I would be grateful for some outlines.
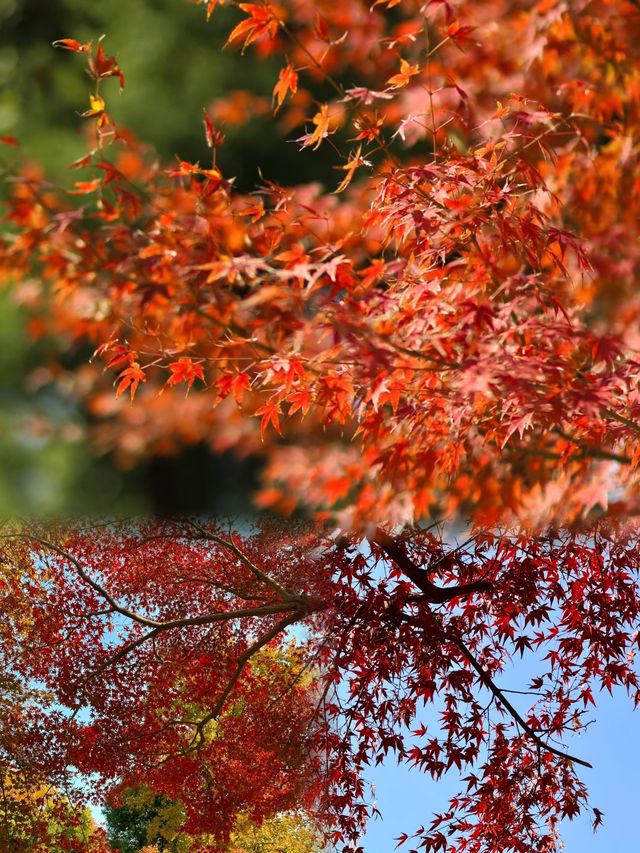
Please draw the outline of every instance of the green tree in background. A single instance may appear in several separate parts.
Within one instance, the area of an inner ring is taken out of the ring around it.
[[[258,826],[245,817],[240,819],[228,845],[216,845],[211,838],[190,836],[181,830],[186,817],[182,804],[156,793],[147,786],[125,789],[120,804],[106,807],[105,812],[109,843],[113,849],[125,853],[135,853],[149,847],[163,853],[197,853],[204,847],[232,853],[319,853],[323,848],[323,843],[317,831],[302,814],[289,813],[278,815]]]
[[[184,810],[180,803],[175,803],[167,798],[154,792],[146,786],[124,790],[120,804],[107,806],[105,812],[107,831],[110,845],[122,853],[135,853],[147,845],[154,845],[161,851],[169,851],[179,853],[189,849],[189,842],[178,838],[180,827],[184,820]]]
[[[246,123],[224,122],[228,143],[221,153],[225,174],[235,176],[238,184],[253,188],[260,170],[267,178],[292,182],[304,176],[291,171],[305,166],[292,159],[281,138],[291,134],[271,121],[270,107],[273,79],[279,66],[269,60],[246,63],[236,50],[220,51],[234,13],[224,6],[208,25],[201,8],[182,0],[116,0],[94,3],[75,0],[0,0],[0,129],[19,138],[27,156],[42,165],[47,174],[61,176],[72,161],[85,153],[85,141],[79,131],[78,104],[85,100],[86,81],[70,57],[63,58],[51,48],[52,41],[70,34],[84,42],[106,33],[109,51],[117,53],[122,68],[126,70],[127,89],[113,112],[116,121],[153,146],[162,160],[180,158],[197,160],[207,155],[201,132],[202,109],[232,90],[247,91],[255,95],[255,119]],[[316,156],[314,170],[319,170]]]

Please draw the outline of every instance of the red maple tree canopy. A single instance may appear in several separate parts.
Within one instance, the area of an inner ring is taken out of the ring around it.
[[[284,513],[304,511],[316,525],[272,521],[246,531],[206,521],[149,522],[84,529],[81,524],[7,529],[5,558],[13,573],[2,589],[13,627],[2,654],[24,684],[43,683],[56,701],[40,708],[34,740],[60,781],[70,767],[99,776],[103,786],[145,784],[186,804],[188,827],[226,840],[240,812],[260,819],[302,803],[340,842],[355,847],[372,807],[365,797],[366,766],[392,753],[437,779],[454,767],[465,777],[448,810],[419,828],[413,846],[436,851],[554,851],[561,818],[574,816],[586,802],[578,755],[568,755],[562,737],[584,726],[597,688],[620,687],[639,698],[633,659],[638,643],[638,539],[631,520],[639,508],[640,413],[638,348],[640,9],[634,0],[485,0],[340,0],[239,3],[208,0],[206,15],[225,5],[237,7],[227,46],[282,63],[273,83],[274,121],[296,140],[309,182],[285,187],[264,176],[253,191],[239,191],[220,165],[226,103],[204,116],[203,161],[161,164],[110,117],[110,103],[126,77],[101,42],[56,41],[85,65],[95,85],[81,118],[92,141],[72,188],[55,188],[30,165],[15,173],[0,256],[1,274],[66,353],[90,343],[95,357],[75,370],[73,385],[97,421],[94,438],[124,464],[204,440],[217,450],[260,455],[265,463],[257,505]],[[500,688],[500,676],[512,656],[527,654],[540,672],[515,699]],[[313,159],[329,148],[335,159],[335,184],[323,187],[316,178]],[[471,533],[460,542],[432,519],[465,520]],[[440,725],[419,721],[430,702],[438,706]]]
[[[474,851],[551,851],[557,849],[559,820],[575,816],[586,803],[586,790],[576,771],[590,762],[568,751],[563,741],[588,723],[596,690],[622,687],[638,702],[640,686],[633,662],[638,643],[640,552],[637,537],[623,530],[558,533],[535,537],[478,533],[454,548],[432,530],[414,530],[393,539],[378,527],[367,540],[339,538],[310,524],[264,521],[241,534],[220,524],[182,521],[5,528],[3,557],[11,582],[2,583],[5,636],[0,647],[4,669],[26,684],[39,684],[43,692],[8,750],[24,767],[45,765],[52,783],[62,785],[72,769],[95,778],[98,793],[143,785],[185,805],[185,831],[227,840],[240,813],[258,822],[282,810],[305,806],[336,840],[355,845],[374,806],[367,798],[366,767],[393,755],[437,779],[453,768],[463,773],[462,788],[446,810],[416,832],[420,849]],[[514,694],[500,685],[510,659],[526,655],[538,669]]]

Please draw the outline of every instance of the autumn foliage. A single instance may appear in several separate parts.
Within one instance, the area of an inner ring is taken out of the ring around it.
[[[640,686],[633,662],[638,646],[640,548],[636,534],[626,530],[554,533],[537,537],[478,533],[455,548],[435,530],[413,530],[393,539],[378,528],[368,540],[340,538],[315,526],[265,520],[241,533],[220,524],[183,520],[7,528],[3,536],[6,577],[1,590],[7,638],[0,645],[3,668],[24,684],[40,684],[43,692],[6,751],[6,759],[46,767],[52,784],[64,785],[72,768],[94,778],[95,791],[117,805],[122,791],[142,785],[180,805],[183,832],[210,836],[214,843],[228,841],[240,815],[256,824],[273,815],[303,806],[336,842],[356,844],[373,807],[366,790],[367,767],[392,755],[438,780],[451,769],[463,772],[462,787],[445,812],[423,822],[415,836],[423,850],[550,851],[557,849],[559,822],[586,806],[586,790],[576,771],[590,762],[566,748],[566,738],[587,725],[598,689],[624,688],[637,703]],[[509,660],[526,656],[536,671],[515,697],[500,684]]]
[[[300,3],[243,5],[228,42],[263,56],[282,54],[282,69],[274,85],[274,105],[309,161],[310,184],[284,188],[265,179],[253,194],[240,194],[215,163],[224,131],[205,115],[203,158],[208,144],[214,162],[159,165],[110,120],[111,77],[124,86],[123,72],[102,46],[62,39],[57,46],[79,53],[96,85],[83,116],[94,148],[76,164],[83,177],[61,193],[31,174],[16,183],[9,218],[16,232],[4,239],[3,266],[9,279],[30,278],[19,293],[39,316],[41,330],[58,333],[69,346],[88,339],[97,350],[93,365],[80,368],[76,384],[98,421],[96,440],[101,448],[114,447],[122,462],[196,441],[267,456],[260,504],[287,511],[300,504],[323,511],[332,506],[345,524],[410,522],[437,505],[447,512],[462,510],[483,523],[517,519],[533,524],[576,519],[616,495],[616,511],[630,512],[637,498],[636,362],[634,337],[637,206],[635,142],[638,118],[638,8],[631,2],[449,3]],[[313,149],[333,147],[337,181],[325,189],[313,182]],[[108,387],[115,379],[116,395],[139,400],[135,407],[115,400]]]
[[[224,5],[236,8],[226,47],[281,63],[273,84],[274,119],[308,165],[308,182],[286,187],[263,175],[254,190],[239,190],[222,168],[225,108],[243,112],[235,93],[204,115],[202,162],[161,163],[110,116],[110,102],[125,85],[123,71],[102,43],[56,42],[84,64],[94,84],[81,118],[91,145],[72,186],[56,189],[29,164],[14,174],[0,261],[3,276],[33,314],[35,334],[55,335],[65,353],[90,346],[95,356],[66,377],[95,418],[94,441],[126,465],[197,442],[265,459],[257,505],[287,514],[300,509],[347,534],[267,528],[240,546],[214,525],[185,522],[84,535],[77,529],[11,533],[21,567],[40,554],[48,579],[31,598],[12,588],[10,604],[52,658],[21,657],[24,679],[45,680],[67,708],[92,706],[94,723],[65,722],[82,755],[51,755],[52,767],[74,766],[110,781],[149,782],[226,839],[239,811],[261,818],[302,801],[345,843],[356,843],[370,809],[364,798],[365,766],[391,751],[438,779],[450,767],[465,771],[465,787],[448,812],[418,830],[416,847],[454,851],[552,851],[558,847],[558,822],[584,806],[585,790],[557,739],[581,724],[596,687],[622,686],[637,698],[638,544],[630,519],[639,511],[640,411],[638,350],[640,7],[632,0],[450,0],[289,0],[249,3],[202,1],[208,17]],[[315,662],[313,679],[289,690],[290,709],[274,701],[292,668],[277,663],[290,623],[310,622],[307,652]],[[528,709],[511,704],[496,682],[510,655],[545,652]],[[424,520],[447,517],[470,521],[473,534],[461,549]],[[314,157],[327,148],[334,158],[335,182],[324,187],[315,177]],[[419,724],[423,703],[442,702],[440,735]],[[225,791],[206,774],[222,766],[234,783]],[[213,551],[220,556],[212,575],[198,576]],[[487,702],[503,714],[488,723]],[[52,624],[66,641],[52,644]],[[140,684],[153,701],[139,703]]]

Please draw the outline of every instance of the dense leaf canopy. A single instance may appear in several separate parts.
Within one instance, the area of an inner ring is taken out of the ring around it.
[[[241,814],[256,822],[303,805],[336,842],[355,845],[374,806],[366,799],[366,767],[391,753],[438,779],[452,767],[462,772],[461,790],[445,812],[417,829],[415,847],[475,853],[557,850],[559,822],[583,808],[587,793],[576,771],[586,760],[565,750],[566,736],[585,726],[596,688],[621,687],[638,700],[638,536],[632,520],[639,510],[638,173],[640,6],[632,0],[376,0],[207,1],[198,5],[230,22],[227,45],[274,67],[272,108],[303,182],[288,185],[265,172],[254,190],[238,185],[223,165],[226,129],[270,108],[251,92],[234,90],[204,111],[201,160],[164,163],[115,120],[112,106],[127,75],[102,39],[59,38],[60,61],[84,63],[93,84],[80,118],[90,144],[67,187],[54,186],[32,163],[14,166],[0,271],[32,314],[32,334],[55,335],[63,358],[89,345],[95,356],[77,368],[54,368],[99,422],[93,439],[126,465],[197,442],[265,460],[257,505],[284,513],[305,512],[313,524],[268,521],[230,525],[199,519],[134,523],[26,525],[6,529],[6,667],[24,686],[43,685],[30,742],[46,753],[52,777],[59,785],[71,769],[96,776],[104,790],[144,785],[184,806],[186,832],[206,832],[227,844]],[[515,700],[501,688],[500,677],[512,657],[526,654],[539,672]],[[420,722],[431,703],[438,722]],[[329,154],[337,173],[329,180],[324,165]]]

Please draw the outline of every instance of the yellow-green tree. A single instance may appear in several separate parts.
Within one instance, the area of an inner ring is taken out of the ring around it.
[[[111,847],[123,853],[135,853],[157,851],[164,853],[199,853],[204,849],[226,853],[319,853],[323,848],[323,841],[319,832],[307,815],[295,812],[283,813],[258,825],[245,816],[240,817],[228,844],[216,843],[212,837],[205,835],[194,836],[184,832],[185,812],[182,803],[162,796],[147,786],[142,785],[137,788],[130,788],[123,791],[117,806],[108,806],[106,810],[107,826]]]

